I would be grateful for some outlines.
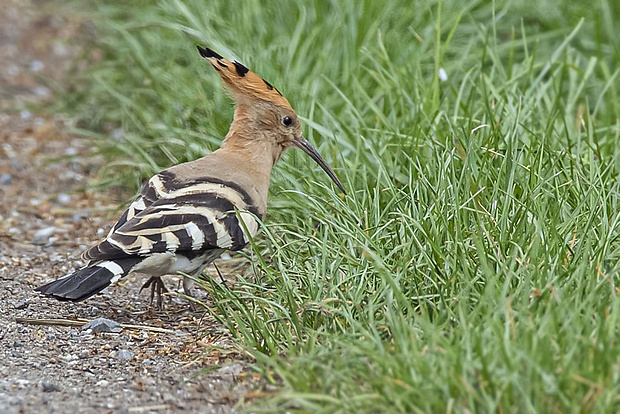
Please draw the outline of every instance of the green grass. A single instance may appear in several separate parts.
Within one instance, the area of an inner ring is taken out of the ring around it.
[[[167,0],[158,3],[101,1],[90,7],[99,30],[94,46],[104,54],[56,108],[78,116],[81,133],[93,137],[94,147],[111,161],[100,179],[134,190],[147,176],[175,163],[196,158],[218,146],[232,118],[232,103],[222,90],[218,75],[195,53],[195,44],[206,44],[228,57],[235,57],[278,87],[302,116],[307,136],[330,162],[350,193],[345,197],[337,193],[327,177],[303,153],[290,151],[274,170],[266,225],[246,253],[249,265],[234,286],[203,282],[216,302],[214,313],[256,360],[257,369],[281,388],[272,398],[251,401],[248,409],[324,413],[379,412],[612,412],[620,410],[620,256],[620,39],[617,34],[620,7],[612,0],[576,1],[558,6],[552,0],[486,2],[294,0],[278,7],[251,2],[233,7],[229,1]],[[449,77],[443,82],[437,75],[441,67]]]

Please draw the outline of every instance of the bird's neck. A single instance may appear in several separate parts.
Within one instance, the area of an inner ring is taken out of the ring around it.
[[[272,169],[282,152],[282,150],[276,147],[275,140],[269,140],[259,139],[254,135],[256,132],[241,128],[234,128],[234,122],[233,126],[227,135],[221,146],[216,152],[226,160],[228,165],[232,166],[237,175],[243,175],[248,184],[258,196],[255,200],[257,204],[256,206],[263,216],[266,206],[271,173]]]
[[[244,103],[240,103],[236,106],[233,120],[230,129],[225,138],[221,146],[222,151],[238,154],[244,158],[252,167],[270,175],[271,170],[282,154],[283,148],[277,144],[277,139],[268,135],[269,133],[263,126],[260,121],[257,121],[252,107]]]
[[[230,130],[220,148],[220,151],[242,159],[251,168],[262,175],[269,175],[273,167],[281,155],[282,151],[275,142],[275,140],[265,140],[252,138],[253,132],[239,130],[235,131]]]

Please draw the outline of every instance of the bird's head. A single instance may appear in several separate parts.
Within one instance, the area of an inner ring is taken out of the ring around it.
[[[317,151],[303,136],[300,122],[298,116],[285,97],[273,86],[240,63],[236,61],[231,62],[210,49],[196,46],[202,57],[208,60],[221,77],[236,102],[235,116],[229,132],[225,141],[233,140],[236,146],[263,144],[272,150],[273,164],[277,161],[285,149],[292,147],[296,147],[302,150],[318,163],[339,188],[346,194],[345,189],[333,171]]]

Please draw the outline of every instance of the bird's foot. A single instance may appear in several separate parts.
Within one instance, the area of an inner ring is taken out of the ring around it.
[[[163,310],[163,295],[168,292],[168,291],[160,277],[150,277],[144,284],[140,290],[140,292],[144,289],[150,287],[150,303],[152,306],[154,297],[156,296],[156,308],[159,310]]]

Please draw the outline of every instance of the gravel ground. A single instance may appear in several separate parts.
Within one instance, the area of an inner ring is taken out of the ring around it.
[[[116,200],[109,194],[95,193],[87,189],[99,166],[99,160],[86,156],[89,143],[63,132],[71,121],[58,116],[26,110],[28,103],[40,104],[53,100],[53,91],[45,85],[65,82],[69,70],[76,70],[72,58],[81,51],[81,45],[74,41],[93,28],[56,4],[43,1],[3,0],[0,9],[0,177],[0,303],[3,310],[0,317],[0,413],[55,412],[172,412],[230,413],[245,400],[272,391],[248,368],[251,361],[236,349],[232,341],[215,321],[204,313],[189,311],[187,303],[172,294],[164,311],[153,311],[147,292],[138,293],[142,280],[129,280],[122,286],[111,288],[83,303],[62,303],[37,295],[32,289],[81,266],[80,253],[108,231],[118,213]],[[126,327],[119,333],[99,333],[73,326],[30,324],[19,318],[56,319],[77,323],[102,316],[123,324],[138,325],[145,328]],[[168,278],[167,285],[179,287],[179,278]]]

